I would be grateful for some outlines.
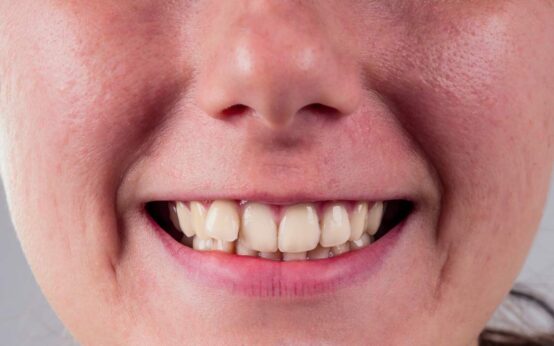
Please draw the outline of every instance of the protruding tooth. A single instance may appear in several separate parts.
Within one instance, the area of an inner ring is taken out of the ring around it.
[[[234,201],[222,200],[217,200],[212,203],[206,216],[205,228],[208,236],[228,242],[236,240],[238,236],[239,224],[238,206]]]
[[[243,211],[241,229],[239,233],[239,237],[247,247],[263,252],[276,252],[278,248],[277,243],[277,226],[275,222],[270,208],[264,204],[254,203],[247,203]]]
[[[306,260],[307,253],[305,252],[300,252],[298,253],[283,253],[282,255],[283,261]]]
[[[240,239],[236,241],[236,254],[246,256],[257,256],[258,252],[254,250],[249,248],[245,245],[244,245]]]
[[[212,242],[212,249],[215,250],[224,252],[229,253],[235,253],[234,242],[225,241],[217,239],[213,239]]]
[[[308,252],[307,255],[308,259],[312,260],[313,259],[325,259],[329,257],[329,255],[330,249],[325,247],[319,246]]]
[[[205,226],[206,216],[207,212],[205,206],[201,202],[194,201],[190,202],[190,207],[192,223],[193,228],[197,237],[201,239],[207,239],[211,238],[207,234]]]
[[[276,251],[274,252],[260,252],[259,255],[260,258],[268,259],[273,260],[281,260],[281,253]]]
[[[197,236],[194,236],[193,241],[193,248],[196,250],[203,251],[207,251],[212,250],[212,243],[213,239],[209,238],[205,239],[203,239]]]
[[[366,232],[370,234],[370,235],[374,235],[380,227],[384,210],[384,206],[383,202],[376,202],[369,211],[368,214],[366,228]]]
[[[331,252],[333,256],[337,256],[339,255],[350,251],[350,246],[348,242],[332,247],[330,252]]]
[[[326,208],[324,212],[322,226],[320,244],[325,247],[335,246],[344,243],[349,240],[351,233],[348,213],[343,203],[333,203]]]
[[[349,240],[353,241],[359,239],[362,235],[366,228],[368,210],[368,206],[367,202],[358,202],[355,206],[351,213],[350,218],[351,231],[351,235]]]
[[[192,218],[191,213],[188,207],[182,202],[176,202],[176,207],[175,205],[180,230],[188,237],[191,237],[195,235],[195,231],[192,224]]]
[[[359,239],[355,240],[350,242],[350,246],[351,250],[355,250],[360,249],[369,245],[371,241],[370,238],[369,234],[365,233],[363,233]]]
[[[169,217],[172,224],[177,230],[181,230],[179,223],[176,207],[176,203],[174,202],[169,202]]]
[[[287,207],[285,211],[279,226],[278,239],[278,247],[281,252],[292,252],[296,253],[308,251],[314,249],[318,244],[320,237],[320,231],[317,213],[315,207],[311,204],[298,204]]]

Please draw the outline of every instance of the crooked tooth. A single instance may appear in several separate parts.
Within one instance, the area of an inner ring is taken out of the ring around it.
[[[283,253],[287,252],[298,253],[308,251],[314,249],[318,244],[320,237],[320,231],[317,213],[315,207],[311,204],[297,204],[286,208],[279,226],[278,237],[278,248]]]
[[[179,223],[175,202],[170,202],[169,205],[169,217],[172,224],[177,230],[181,230]]]
[[[281,260],[281,253],[279,252],[260,252],[259,255],[259,257],[266,259],[275,260]]]
[[[323,217],[321,235],[320,244],[325,247],[330,247],[342,244],[349,240],[351,234],[351,230],[348,213],[343,203],[334,203],[325,208]]]
[[[230,253],[234,253],[235,251],[235,246],[234,242],[230,241],[225,241],[217,239],[213,239],[212,242],[212,250],[222,251],[223,252]]]
[[[325,247],[319,246],[308,252],[307,255],[308,259],[325,259],[329,257],[329,255],[330,249]]]
[[[207,212],[205,206],[201,202],[193,201],[190,202],[190,206],[192,225],[195,232],[196,236],[201,239],[208,239],[210,238],[206,231],[205,225],[206,221],[206,216]]]
[[[300,252],[298,253],[283,253],[282,256],[283,261],[306,260],[307,253],[305,252]]]
[[[192,218],[191,213],[188,207],[182,202],[176,202],[175,206],[177,219],[178,220],[179,228],[187,237],[191,237],[195,235],[195,231],[192,224]]]
[[[370,244],[371,241],[368,233],[363,233],[359,239],[355,240],[350,242],[350,247],[353,251],[354,250],[360,249]]]
[[[228,242],[236,240],[238,236],[239,224],[238,206],[234,201],[222,200],[215,200],[211,205],[206,216],[205,228],[208,236],[214,238]]]
[[[270,208],[264,204],[256,203],[247,203],[243,210],[242,221],[239,237],[246,246],[261,252],[276,252],[278,248],[277,239],[277,226],[275,222]]]
[[[213,239],[209,238],[205,239],[199,238],[198,236],[194,236],[193,241],[193,249],[201,251],[207,251],[212,250],[212,243]]]
[[[376,202],[369,211],[368,214],[366,228],[366,232],[370,234],[370,235],[374,235],[380,227],[384,210],[384,206],[383,202]]]
[[[239,239],[236,243],[236,254],[246,256],[257,256],[258,252],[248,247]]]
[[[353,241],[358,239],[361,237],[365,230],[367,222],[368,206],[367,202],[358,202],[355,206],[351,213],[350,219],[351,233],[349,240]]]
[[[337,256],[350,251],[350,245],[347,241],[346,243],[342,244],[332,247],[330,252],[331,252],[333,256]]]

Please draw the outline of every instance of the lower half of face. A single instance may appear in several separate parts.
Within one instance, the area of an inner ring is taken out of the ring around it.
[[[520,268],[540,218],[554,158],[553,98],[554,76],[553,9],[547,1],[475,1],[470,4],[397,1],[303,3],[246,1],[240,7],[207,1],[175,1],[165,7],[154,1],[120,1],[117,5],[48,1],[38,4],[29,0],[0,6],[0,130],[1,170],[14,222],[25,253],[43,291],[70,331],[84,344],[284,344],[433,344],[470,345],[509,289]]]

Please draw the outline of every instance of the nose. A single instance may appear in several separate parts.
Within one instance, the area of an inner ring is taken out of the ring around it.
[[[196,74],[196,96],[199,107],[210,116],[221,119],[233,114],[252,113],[266,125],[273,128],[280,128],[288,126],[303,113],[310,112],[325,116],[343,116],[354,113],[360,102],[362,85],[353,54],[339,39],[342,35],[339,27],[325,24],[315,13],[304,7],[299,7],[298,2],[260,0],[256,1],[242,1],[241,10],[237,10],[238,6],[220,9],[212,18],[202,34]],[[236,2],[217,2],[227,4]]]

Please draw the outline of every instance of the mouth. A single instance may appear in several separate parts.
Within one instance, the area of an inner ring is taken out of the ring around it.
[[[326,201],[311,203],[300,203],[289,205],[274,205],[250,201],[220,200],[211,201],[154,201],[146,204],[146,210],[152,220],[174,240],[184,247],[203,252],[213,251],[230,255],[255,257],[261,260],[280,261],[303,261],[324,260],[365,248],[377,242],[408,217],[413,208],[412,203],[406,200],[372,201]]]
[[[306,298],[335,292],[339,289],[368,279],[377,272],[405,228],[409,228],[416,209],[413,202],[405,200],[367,201],[323,201],[289,204],[268,204],[254,201],[232,200],[198,201],[153,201],[145,203],[144,214],[167,251],[184,274],[184,281],[193,284],[200,284],[203,289],[213,288],[220,292],[221,288],[232,294],[261,298]]]

